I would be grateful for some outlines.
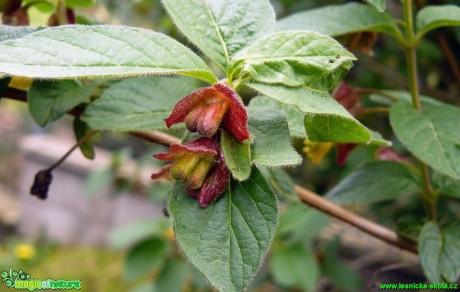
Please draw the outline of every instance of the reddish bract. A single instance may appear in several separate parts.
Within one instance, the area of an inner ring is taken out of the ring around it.
[[[175,179],[183,182],[189,195],[197,199],[201,207],[206,207],[222,193],[223,193],[228,183],[229,173],[225,163],[223,154],[215,137],[202,137],[182,145],[176,144],[171,144],[169,152],[152,155],[157,159],[165,161],[173,161],[172,163],[165,166],[159,172],[152,174],[152,179],[166,177],[168,172]]]
[[[217,83],[212,86],[199,89],[188,95],[177,103],[169,117],[165,121],[168,128],[177,123],[185,122],[188,129],[193,132],[197,132],[206,137],[210,137],[216,134],[221,123],[240,143],[251,136],[247,128],[248,119],[246,110],[243,104],[234,90],[222,83]]]

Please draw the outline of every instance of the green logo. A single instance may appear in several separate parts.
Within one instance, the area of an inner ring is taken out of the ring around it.
[[[14,289],[27,290],[31,291],[34,290],[40,290],[44,289],[53,290],[66,290],[81,289],[81,281],[77,280],[59,280],[45,279],[47,280],[30,279],[31,276],[25,272],[21,269],[19,271],[15,271],[10,267],[8,271],[1,272],[2,282],[6,287]]]

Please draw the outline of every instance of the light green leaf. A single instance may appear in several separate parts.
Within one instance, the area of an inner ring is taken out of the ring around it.
[[[247,108],[249,117],[248,128],[251,134],[254,138],[254,142],[252,145],[252,162],[266,166],[278,166],[297,165],[301,163],[302,159],[300,155],[296,152],[290,143],[289,131],[287,122],[282,113],[261,107],[250,106]]]
[[[410,170],[407,166],[396,162],[388,161],[379,161],[369,163],[358,169],[353,172],[326,194],[326,198],[338,204],[346,204],[359,202],[368,203],[396,199],[405,195],[412,194],[419,192],[421,188],[419,184],[417,175]]]
[[[372,31],[379,32],[395,36],[397,29],[394,19],[389,15],[385,13],[379,12],[365,5],[356,3],[349,3],[342,5],[332,5],[306,11],[295,13],[278,21],[276,27],[276,31],[297,30],[310,30],[319,32],[331,36],[337,36],[365,31]]]
[[[257,168],[253,168],[250,178],[244,182],[233,181],[230,187],[213,203],[205,209],[201,208],[196,201],[187,194],[181,185],[176,184],[169,203],[169,209],[172,217],[176,240],[192,264],[196,266],[216,289],[227,292],[236,291],[243,291],[259,268],[273,238],[278,222],[278,210],[276,197]]]
[[[225,131],[222,131],[221,140],[221,147],[225,158],[225,162],[227,166],[230,170],[234,178],[240,181],[243,181],[250,177],[251,169],[251,145],[247,138],[247,140],[241,143],[236,140],[233,136]]]
[[[233,56],[239,51],[255,40],[267,34],[273,32],[275,23],[275,14],[268,0],[242,0],[238,1],[224,0],[164,0],[163,2],[166,9],[176,24],[185,35],[196,45],[225,73],[228,65]]]
[[[419,39],[425,34],[430,31],[440,27],[451,26],[460,26],[460,7],[456,5],[442,5],[438,6],[427,6],[422,9],[418,13],[416,17],[416,26],[418,31],[416,37]]]
[[[459,280],[460,274],[460,224],[457,222],[444,227],[443,227],[441,231],[434,221],[430,221],[424,225],[421,231],[419,239],[419,254],[422,267],[428,280],[433,283],[440,283],[445,281],[453,283]]]
[[[73,8],[86,7],[92,5],[93,1],[91,0],[65,0],[66,7]]]
[[[152,237],[141,242],[134,246],[129,252],[126,259],[125,270],[125,278],[128,280],[134,280],[141,277],[150,272],[165,258],[171,246],[163,239],[159,237]]]
[[[26,26],[18,26],[0,25],[0,42],[6,41],[7,40],[20,38],[36,31],[37,31],[37,29],[32,27]]]
[[[8,74],[33,78],[54,78],[58,79],[83,78],[111,78],[174,74],[190,76],[211,83],[217,82],[216,78],[204,62],[189,49],[168,36],[148,30],[132,27],[99,25],[95,26],[71,25],[48,28],[15,40],[10,40],[0,43],[0,71]]]
[[[291,105],[297,106],[300,110],[306,114],[304,122],[308,137],[311,141],[320,142],[361,143],[367,143],[371,136],[368,130],[361,124],[331,96],[325,92],[316,91],[303,87],[291,88],[280,86],[251,83],[248,86],[263,94],[280,102]]]
[[[306,291],[311,291],[314,289],[319,278],[319,269],[315,259],[314,253],[310,250],[306,250],[302,245],[297,244],[292,246],[286,247],[279,250],[275,250],[270,261],[270,269],[276,283],[282,286],[294,288],[295,287],[301,288]]]
[[[442,195],[448,196],[460,199],[460,179],[455,179],[449,176],[442,174],[438,172],[434,172],[433,175],[433,183],[435,187],[436,188],[440,191]]]
[[[356,60],[354,56],[340,45],[337,41],[327,36],[311,31],[289,31],[272,34],[259,40],[235,56],[232,60],[232,64],[233,72],[236,73],[235,80],[239,77],[244,78],[248,74],[254,80],[265,83],[272,83],[283,84],[289,86],[303,86],[314,85],[317,81],[322,88],[326,84],[332,87],[339,82],[344,72],[352,67],[352,60]],[[334,74],[337,72],[341,74]]]
[[[95,129],[117,131],[122,131],[166,129],[164,119],[168,117],[177,101],[198,88],[197,82],[193,79],[181,77],[153,77],[148,78],[140,78],[123,80],[117,83],[106,90],[100,98],[88,106],[82,118],[91,128]]]
[[[303,139],[307,138],[304,123],[305,113],[299,110],[299,108],[293,105],[288,104],[280,102],[274,99],[264,96],[258,96],[252,99],[251,98],[250,106],[264,107],[282,112],[287,120],[291,137],[299,138]]]
[[[96,88],[94,84],[84,86],[74,81],[67,80],[51,82],[49,81],[34,82],[28,94],[29,108],[31,114],[37,124],[43,127],[48,123],[55,121],[61,117],[74,107],[82,103],[88,103],[92,94]]]
[[[158,277],[154,283],[154,292],[168,292],[181,291],[185,281],[186,281],[189,274],[189,268],[184,260],[177,258],[172,258],[166,262],[165,266],[162,268],[161,272]],[[152,292],[151,287],[145,291]]]
[[[385,0],[365,0],[369,5],[377,10],[377,11],[382,12],[385,10]]]
[[[396,134],[402,143],[410,152],[435,169],[454,178],[460,178],[460,149],[456,146],[460,140],[460,131],[457,130],[460,123],[460,109],[456,107],[440,103],[422,103],[423,112],[419,112],[406,102],[400,102],[393,105],[390,112],[390,122]]]
[[[160,235],[164,234],[167,228],[170,228],[170,221],[166,218],[163,218],[155,220],[149,219],[144,219],[131,222],[116,228],[115,230],[110,231],[109,238],[111,248],[120,249],[125,248],[133,244],[133,243],[142,241],[151,236],[156,235]]]

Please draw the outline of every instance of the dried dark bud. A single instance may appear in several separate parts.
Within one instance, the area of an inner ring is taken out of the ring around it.
[[[48,169],[44,170],[41,170],[36,174],[34,182],[31,188],[31,194],[38,197],[38,198],[43,200],[47,198],[48,194],[49,187],[52,181],[52,171]]]

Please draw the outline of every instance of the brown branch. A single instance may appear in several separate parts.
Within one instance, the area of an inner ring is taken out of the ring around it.
[[[438,38],[438,42],[448,62],[455,77],[457,84],[457,85],[460,89],[460,69],[457,61],[446,39],[445,35],[439,35]]]
[[[327,214],[358,228],[363,231],[390,244],[413,253],[417,253],[417,248],[415,243],[400,237],[393,231],[376,223],[364,218],[345,209],[300,186],[296,185],[295,189],[299,197],[304,203],[309,205],[316,209],[320,210]],[[160,132],[155,131],[141,132],[130,132],[130,134],[143,140],[152,143],[156,143],[165,146],[182,142],[179,138]],[[27,101],[27,93],[16,90],[9,89],[5,91],[4,97],[23,101]]]

